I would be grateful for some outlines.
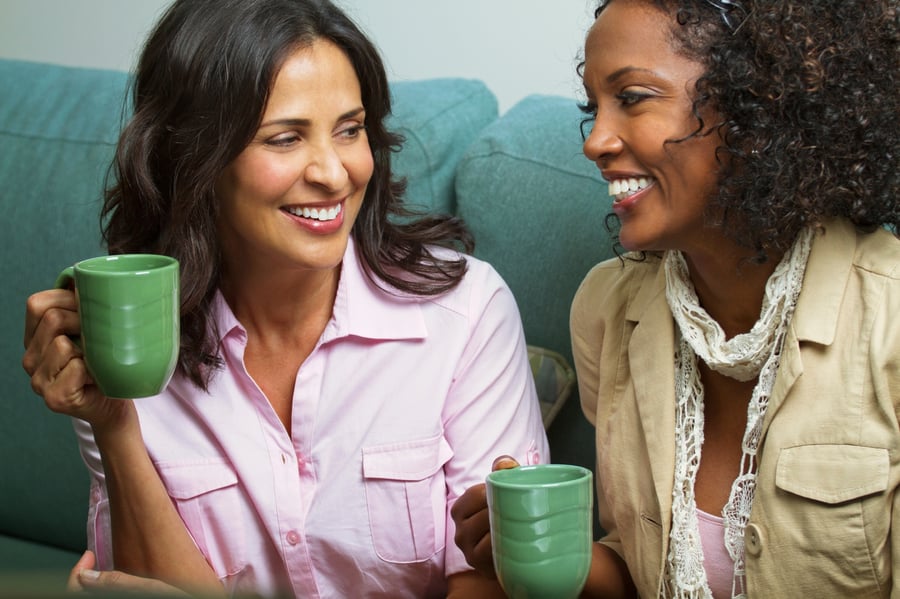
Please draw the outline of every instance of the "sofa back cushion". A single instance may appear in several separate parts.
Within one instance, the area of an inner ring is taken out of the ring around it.
[[[457,165],[465,150],[481,131],[498,117],[498,104],[496,98],[482,81],[468,79],[447,78],[391,83],[393,114],[387,126],[405,137],[402,151],[392,159],[395,175],[407,178],[406,204],[421,211],[453,214],[457,211],[454,182]]]
[[[102,253],[99,220],[103,182],[117,138],[128,76],[120,72],[70,68],[15,61],[0,61],[0,214],[0,237],[4,246],[3,291],[0,295],[0,333],[7,342],[0,344],[0,387],[5,392],[0,410],[0,455],[5,456],[0,494],[0,534],[41,541],[71,549],[84,549],[88,477],[79,457],[70,419],[52,415],[31,389],[28,378],[21,366],[25,300],[29,294],[51,286],[61,268],[78,260]]]
[[[483,131],[468,149],[458,168],[456,183],[458,211],[475,233],[476,255],[492,263],[510,286],[518,302],[528,343],[558,352],[572,361],[568,327],[569,308],[577,287],[592,265],[612,255],[612,246],[604,222],[609,206],[608,192],[596,166],[583,156],[580,124],[584,117],[573,99],[536,95],[525,98]]]

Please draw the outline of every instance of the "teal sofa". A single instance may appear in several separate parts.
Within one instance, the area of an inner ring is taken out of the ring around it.
[[[99,230],[101,191],[124,114],[128,74],[0,59],[0,241],[3,251],[0,303],[0,457],[0,593],[35,583],[47,589],[61,589],[69,570],[84,549],[88,478],[77,449],[70,419],[50,412],[33,392],[21,365],[25,299],[32,293],[48,287],[63,266],[103,252]],[[580,114],[573,99],[544,96],[527,97],[500,117],[495,97],[483,83],[462,78],[392,83],[395,110],[391,126],[406,136],[406,144],[395,160],[397,172],[409,178],[408,201],[426,210],[456,213],[465,218],[476,236],[476,255],[493,263],[512,289],[518,301],[546,414],[553,461],[593,466],[593,431],[581,414],[573,381],[568,323],[569,305],[579,281],[593,264],[613,254],[604,224],[608,193],[594,166],[581,155]]]

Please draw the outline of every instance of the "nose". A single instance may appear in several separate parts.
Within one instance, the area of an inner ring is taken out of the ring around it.
[[[330,191],[336,191],[345,186],[349,176],[340,153],[330,140],[311,145],[310,149],[309,160],[304,170],[304,178],[307,183],[318,186]]]
[[[591,126],[591,129],[583,144],[583,153],[590,160],[599,166],[602,161],[621,152],[624,145],[622,139],[618,134],[614,125],[614,120],[601,117],[599,111]]]

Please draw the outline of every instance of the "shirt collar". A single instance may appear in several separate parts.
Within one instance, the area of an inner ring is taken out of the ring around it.
[[[825,222],[824,232],[816,234],[813,241],[792,325],[796,332],[798,339],[828,345],[834,341],[840,309],[856,251],[856,234],[854,226],[848,220],[835,219]]]
[[[344,254],[339,282],[331,319],[323,335],[326,340],[352,336],[376,340],[420,339],[427,337],[427,329],[421,307],[422,298],[393,288],[381,281],[377,284],[367,276],[357,254],[355,242],[351,236]],[[221,293],[217,290],[212,306],[218,336],[220,341],[233,331],[245,332],[244,328],[234,315]]]

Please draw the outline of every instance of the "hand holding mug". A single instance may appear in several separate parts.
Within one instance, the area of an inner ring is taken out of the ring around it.
[[[55,287],[64,288],[74,281],[81,327],[81,345],[87,367],[95,383],[104,395],[113,398],[137,398],[155,395],[161,392],[169,382],[177,362],[179,346],[179,263],[172,257],[150,254],[129,254],[96,257],[62,270]]]
[[[34,391],[42,396],[50,409],[94,422],[98,419],[107,418],[118,409],[106,397],[138,397],[159,392],[167,383],[174,369],[178,348],[178,283],[177,262],[165,256],[152,257],[108,256],[84,261],[62,271],[57,281],[57,288],[33,294],[27,302],[23,366],[31,378]],[[105,358],[90,356],[102,354],[103,343],[95,342],[95,324],[108,331],[107,338],[117,340],[105,346],[114,348],[112,361],[122,362],[134,372],[134,365],[143,361],[142,355],[149,349],[156,364],[146,376],[138,375],[137,387],[120,386],[115,377],[108,379],[99,366]],[[116,298],[126,297],[124,314],[112,315],[104,305]],[[144,301],[149,308],[126,298],[142,296],[146,298],[160,297],[164,299]],[[74,280],[78,296],[68,288]],[[134,324],[148,320],[150,324],[144,327]],[[161,275],[164,281],[155,280]]]
[[[468,564],[482,575],[490,579],[496,578],[492,556],[488,510],[485,483],[480,483],[468,488],[457,500],[451,508],[451,515],[455,524],[455,543],[462,551]],[[518,462],[508,454],[495,459],[492,465],[492,471],[518,467]]]

